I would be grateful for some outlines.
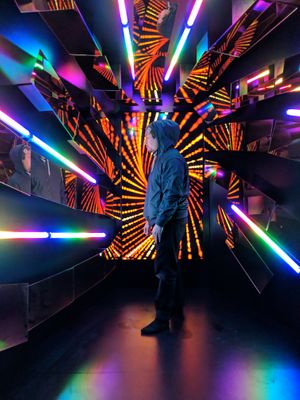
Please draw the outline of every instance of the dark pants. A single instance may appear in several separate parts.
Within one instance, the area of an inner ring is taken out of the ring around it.
[[[181,275],[181,269],[178,260],[179,245],[185,233],[186,219],[180,219],[178,220],[170,220],[165,226],[163,230],[160,243],[157,246],[157,252],[154,266],[155,268],[155,274],[159,280],[159,284],[155,300],[156,312],[156,318],[163,320],[169,320],[176,309],[181,309],[183,306],[183,291]]]

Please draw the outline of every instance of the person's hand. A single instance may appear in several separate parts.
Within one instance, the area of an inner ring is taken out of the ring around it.
[[[152,231],[152,235],[154,238],[156,246],[161,240],[161,236],[163,228],[156,224],[155,224]]]
[[[144,234],[148,236],[150,233],[151,229],[149,225],[149,223],[147,220],[144,226],[144,229],[143,230]]]

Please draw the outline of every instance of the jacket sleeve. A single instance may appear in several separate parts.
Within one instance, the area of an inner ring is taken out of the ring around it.
[[[162,199],[159,207],[158,214],[156,220],[156,224],[162,227],[172,218],[176,211],[183,192],[183,185],[185,173],[185,165],[184,161],[178,158],[173,158],[168,160],[167,160],[162,172]]]

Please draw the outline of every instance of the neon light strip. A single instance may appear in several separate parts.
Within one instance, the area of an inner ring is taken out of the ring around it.
[[[279,88],[279,90],[283,90],[291,87],[292,86],[290,83],[289,85],[285,85]]]
[[[28,137],[30,137],[30,132],[22,126],[7,115],[0,110],[0,120],[23,136]]]
[[[92,177],[77,166],[72,162],[60,154],[55,150],[40,139],[34,135],[33,135],[26,129],[7,115],[0,110],[0,120],[23,136],[25,136],[30,141],[36,144],[42,148],[62,162],[68,167],[82,176],[92,183],[96,184],[97,183],[96,179]]]
[[[231,207],[234,212],[245,222],[246,222],[249,227],[260,237],[286,262],[295,272],[299,273],[300,271],[300,266],[290,257],[268,236],[251,220],[242,212],[239,208],[232,204]]]
[[[3,239],[78,239],[101,238],[105,238],[107,234],[100,232],[22,232],[4,231],[0,231],[0,240]]]
[[[292,116],[300,117],[300,109],[288,109],[286,112],[287,115]]]
[[[187,22],[187,26],[190,27],[192,27],[194,23],[199,11],[202,4],[203,0],[196,0],[195,2],[192,10],[188,20]]]
[[[54,233],[50,232],[50,238],[57,239],[57,238],[62,239],[75,238],[79,239],[92,238],[102,238],[106,237],[106,234],[104,233],[98,233],[80,232],[76,233],[68,232],[56,232]]]
[[[43,65],[39,63],[35,63],[34,66],[34,68],[38,68],[39,69],[44,70],[44,69]]]
[[[128,24],[128,19],[126,10],[125,1],[123,0],[118,0],[120,16],[122,25],[124,25],[124,26]]]
[[[171,62],[168,68],[164,78],[165,81],[168,81],[175,66],[177,62],[183,47],[187,39],[191,29],[195,21],[198,14],[203,1],[204,0],[196,0],[193,7],[189,17],[187,21],[186,26],[182,34],[177,46],[174,54],[171,60]]]
[[[247,84],[248,84],[256,80],[266,76],[270,74],[270,70],[266,70],[257,75],[252,78],[251,78],[247,80]]]
[[[134,62],[134,58],[131,38],[128,24],[129,24],[126,8],[125,4],[125,0],[118,0],[120,17],[124,35],[125,43],[127,51],[128,59],[131,69],[131,74],[133,79],[135,79]]]
[[[129,28],[128,26],[123,26],[123,30],[125,41],[128,57],[128,59],[131,69],[132,78],[135,79],[134,62],[134,57],[133,52],[131,39],[130,35]]]
[[[186,27],[180,39],[168,69],[166,74],[164,78],[165,81],[168,81],[173,70],[177,62],[183,47],[187,39],[190,32],[191,28]]]
[[[4,231],[0,231],[0,239],[44,239],[49,237],[49,233],[47,232],[22,232]]]
[[[55,157],[66,165],[66,166],[75,171],[84,177],[89,181],[92,183],[96,184],[97,182],[96,180],[81,169],[78,167],[72,162],[63,156],[55,150],[40,139],[34,135],[32,135],[31,141],[39,146]]]

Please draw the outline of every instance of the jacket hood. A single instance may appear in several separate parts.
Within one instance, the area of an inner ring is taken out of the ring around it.
[[[20,173],[26,173],[25,169],[24,169],[22,161],[24,148],[27,146],[24,144],[19,144],[21,145],[17,145],[10,150],[9,155],[14,165],[16,171]]]
[[[168,119],[164,120],[160,120],[153,122],[147,127],[154,132],[156,137],[158,141],[158,154],[164,153],[166,151],[170,148],[173,148],[179,140],[180,133],[180,129],[178,124],[171,120]]]

